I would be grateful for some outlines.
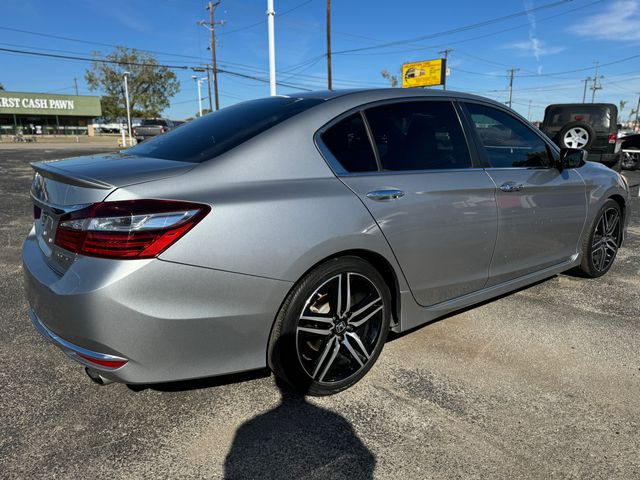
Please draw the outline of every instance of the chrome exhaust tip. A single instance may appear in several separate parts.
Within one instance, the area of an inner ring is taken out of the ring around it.
[[[88,377],[95,383],[99,385],[104,386],[113,383],[113,381],[104,377],[99,373],[95,370],[89,367],[85,367],[85,371]]]

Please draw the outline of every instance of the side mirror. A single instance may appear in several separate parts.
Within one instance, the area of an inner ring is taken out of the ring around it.
[[[559,170],[575,168],[578,168],[584,165],[587,160],[588,154],[586,150],[582,149],[562,148],[560,153],[560,157],[557,165]]]
[[[617,124],[617,129],[618,131],[623,129],[623,125],[621,124]]]

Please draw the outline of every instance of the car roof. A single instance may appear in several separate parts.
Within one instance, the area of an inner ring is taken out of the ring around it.
[[[285,95],[288,97],[307,98],[323,100],[327,101],[333,99],[348,96],[358,96],[358,100],[369,102],[380,100],[399,98],[408,98],[421,97],[436,98],[440,97],[476,100],[496,104],[504,107],[504,104],[487,98],[463,92],[448,90],[439,90],[427,88],[378,88],[376,89],[350,89],[328,90],[305,92]]]
[[[613,108],[617,109],[617,106],[615,104],[607,103],[559,103],[557,104],[551,104],[546,107],[547,108],[555,107],[553,108],[562,107],[586,107],[590,106],[601,107]]]

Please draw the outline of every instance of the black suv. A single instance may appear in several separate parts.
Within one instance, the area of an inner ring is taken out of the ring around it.
[[[579,103],[577,104],[554,104],[546,107],[544,119],[540,129],[561,148],[579,148],[588,150],[589,154],[588,160],[602,163],[620,172],[620,147],[617,141],[617,107],[612,104],[601,104],[597,103],[589,104]]]

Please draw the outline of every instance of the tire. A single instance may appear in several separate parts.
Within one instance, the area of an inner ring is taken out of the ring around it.
[[[359,257],[346,256],[329,260],[310,271],[296,284],[283,303],[275,321],[268,347],[268,363],[273,372],[281,379],[302,393],[317,396],[331,395],[344,390],[355,384],[369,371],[382,351],[389,329],[391,314],[391,295],[388,287],[381,275],[373,266]],[[336,292],[341,292],[340,301]]]
[[[595,130],[587,123],[579,121],[576,121],[565,124],[558,134],[558,143],[561,148],[579,148],[588,150],[593,143],[596,137]]]
[[[597,278],[607,273],[613,264],[622,239],[622,230],[623,220],[621,208],[614,200],[608,199],[600,209],[597,214],[587,234],[584,236],[582,244],[582,258],[579,270],[583,275],[589,278]],[[608,232],[603,236],[601,233]],[[606,214],[606,218],[603,222],[603,220]]]

